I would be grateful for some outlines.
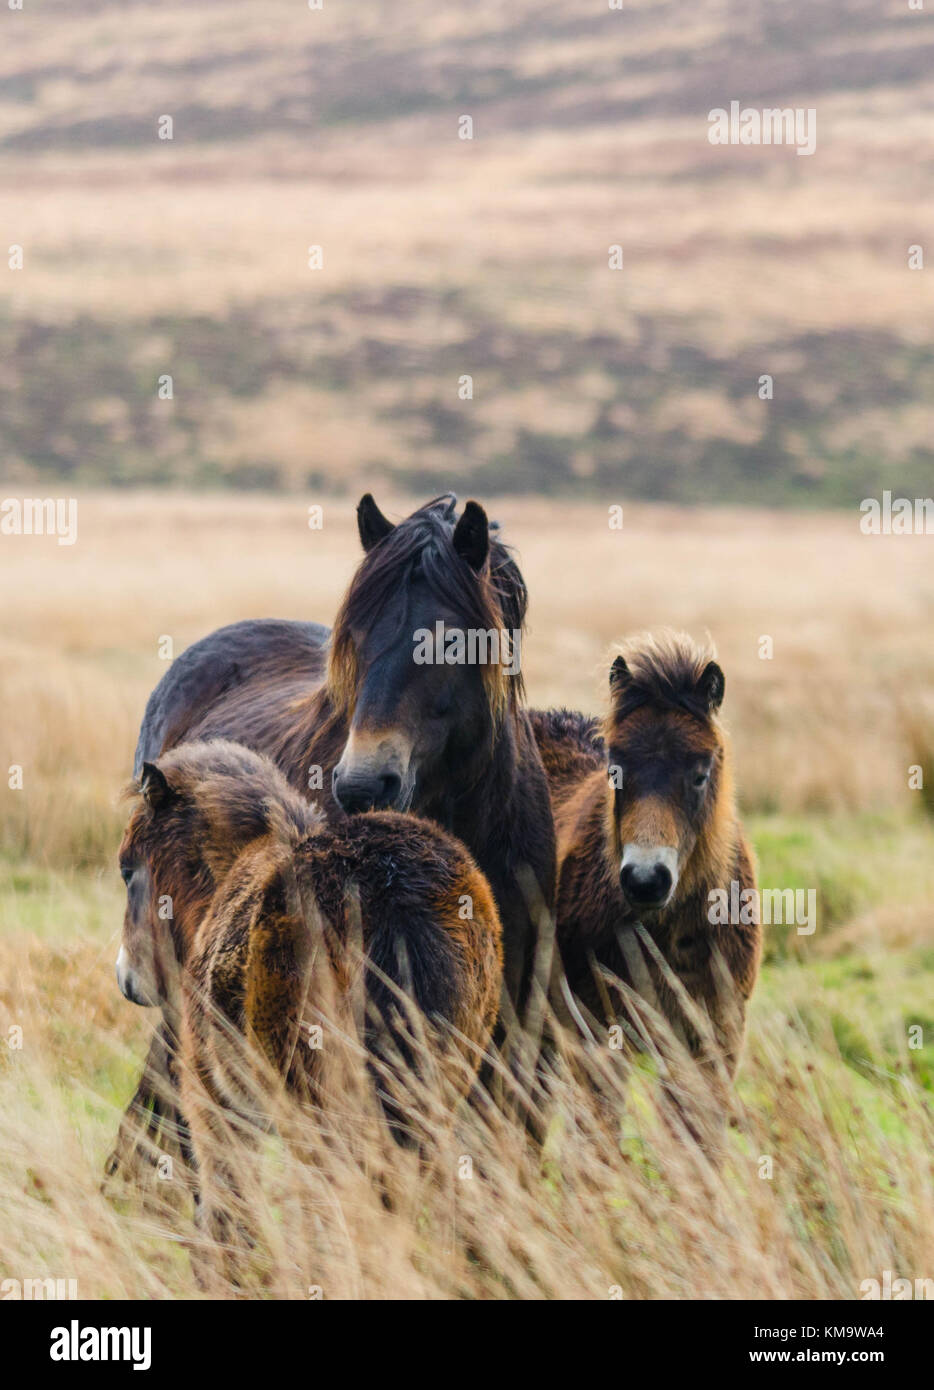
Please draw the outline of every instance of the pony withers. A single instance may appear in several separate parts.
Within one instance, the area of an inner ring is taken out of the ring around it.
[[[610,711],[603,722],[566,711],[535,712],[533,718],[553,798],[559,849],[557,936],[566,985],[563,1008],[585,1032],[616,1025],[637,1046],[650,1042],[652,1013],[659,1015],[695,1056],[703,1056],[711,1074],[735,1075],[743,1042],[745,1007],[757,977],[762,935],[754,909],[727,924],[713,907],[737,883],[734,900],[756,885],[752,855],[736,812],[729,745],[718,717],[726,682],[712,652],[682,634],[663,632],[625,642],[609,670]]]
[[[420,1142],[405,1104],[406,1087],[420,1067],[413,1020],[418,1020],[450,1099],[468,1091],[497,1016],[502,960],[500,921],[489,885],[461,844],[425,820],[388,812],[350,817],[337,829],[292,790],[271,761],[238,744],[220,741],[186,744],[143,768],[119,856],[129,895],[117,971],[122,991],[134,1003],[162,1006],[181,1042],[177,1082],[201,1189],[236,1191],[235,1177],[224,1166],[218,1115],[227,1112],[250,1125],[263,1110],[262,1069],[321,1110],[337,1083],[327,1070],[339,1039],[358,1032],[391,1127],[396,1138]],[[222,1219],[208,1192],[202,1199],[203,1220]],[[259,1071],[249,1065],[249,1056],[264,1062]]]

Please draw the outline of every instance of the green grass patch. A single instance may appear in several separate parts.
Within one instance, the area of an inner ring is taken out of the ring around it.
[[[807,953],[808,946],[860,914],[892,904],[892,884],[897,885],[899,903],[906,906],[934,900],[934,822],[919,818],[888,814],[804,816],[774,815],[749,817],[748,828],[759,859],[759,888],[816,890],[817,928],[812,937],[798,935],[796,925],[771,925],[766,932],[766,950],[768,959],[782,959],[793,953]]]

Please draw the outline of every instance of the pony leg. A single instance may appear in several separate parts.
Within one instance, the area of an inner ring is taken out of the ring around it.
[[[176,1046],[173,1030],[164,1018],[153,1034],[136,1089],[124,1111],[113,1147],[105,1163],[105,1190],[109,1179],[119,1174],[125,1181],[139,1181],[144,1168],[155,1166],[164,1152],[180,1159],[189,1177],[195,1165],[187,1123],[179,1105],[178,1081],[175,1062]]]
[[[223,1292],[241,1287],[247,1258],[256,1245],[245,1198],[250,1176],[247,1170],[256,1150],[256,1137],[248,1124],[231,1123],[203,1073],[188,1077],[182,1081],[183,1102],[190,1117],[191,1143],[198,1174],[195,1202],[195,1223],[199,1238],[190,1248],[193,1272],[202,1290]]]

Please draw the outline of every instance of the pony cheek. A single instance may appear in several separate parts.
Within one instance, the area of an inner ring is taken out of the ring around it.
[[[444,718],[423,722],[414,741],[408,771],[413,782],[427,783],[447,774],[467,757],[476,748],[476,737],[456,719],[446,716]]]
[[[679,877],[684,872],[684,867],[690,859],[698,842],[698,836],[696,832],[692,830],[685,837],[682,843],[679,847],[678,860],[678,867]]]

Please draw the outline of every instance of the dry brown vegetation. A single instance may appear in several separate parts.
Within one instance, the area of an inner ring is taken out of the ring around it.
[[[656,1064],[625,1074],[605,1048],[560,1077],[544,1157],[530,1150],[520,1127],[467,1107],[435,1127],[439,1147],[429,1174],[391,1144],[365,1105],[346,1105],[330,1148],[311,1130],[312,1163],[271,1141],[247,1193],[263,1238],[244,1276],[248,1289],[299,1299],[319,1285],[326,1297],[608,1297],[615,1286],[627,1297],[857,1297],[859,1283],[887,1268],[910,1278],[929,1276],[934,1220],[931,1089],[934,1079],[934,835],[907,767],[922,758],[930,785],[931,575],[924,537],[862,537],[854,515],[801,516],[626,506],[622,533],[610,531],[604,507],[505,499],[493,509],[516,548],[532,594],[531,631],[523,656],[532,701],[600,707],[604,649],[625,633],[664,622],[714,636],[727,679],[725,714],[736,741],[738,778],[766,885],[816,887],[820,918],[813,938],[774,928],[752,1010],[736,1118],[718,1171],[661,1119]],[[59,548],[51,537],[6,537],[0,551],[0,588],[18,599],[0,614],[0,756],[23,767],[23,791],[3,790],[0,914],[0,1277],[77,1276],[83,1297],[196,1297],[185,1240],[198,1240],[180,1183],[153,1182],[148,1197],[99,1194],[100,1171],[146,1046],[150,1017],[121,999],[112,976],[123,907],[115,856],[122,816],[116,797],[129,772],[142,703],[163,670],[158,641],[171,636],[176,652],[212,627],[240,617],[274,615],[329,619],[358,558],[350,504],[326,501],[322,531],[308,530],[305,500],[81,496],[77,545]],[[598,1070],[612,1103],[596,1105],[579,1069]],[[410,500],[379,497],[388,512],[407,512]],[[438,1097],[421,1094],[411,1102],[424,1118]],[[396,1194],[392,1210],[382,1204],[378,1176]],[[773,659],[759,659],[760,637],[773,638]],[[908,1047],[910,1026],[922,1027],[923,1048]],[[773,1158],[773,1178],[760,1177],[759,1158]],[[472,1159],[473,1178],[458,1177],[462,1156]],[[22,1049],[9,1047],[13,1027],[23,1028]],[[210,1291],[235,1292],[218,1274]]]
[[[256,1247],[233,1264],[205,1242],[193,1223],[181,1167],[147,1175],[143,1198],[113,1182],[109,1199],[95,1191],[100,1153],[87,1136],[104,1134],[113,1117],[84,1077],[50,1090],[47,1066],[58,1068],[59,1042],[34,1024],[5,1089],[43,1096],[43,1112],[21,1100],[8,1115],[0,1171],[5,1274],[77,1278],[82,1298],[225,1297],[249,1294],[280,1298],[839,1298],[859,1297],[859,1283],[888,1269],[916,1278],[929,1267],[934,1215],[930,1100],[911,1080],[907,1053],[890,1085],[870,1084],[844,1065],[830,1022],[796,1017],[796,1006],[815,999],[814,985],[797,980],[782,1006],[760,1009],[746,1060],[746,1095],[725,1138],[725,1156],[715,1165],[665,1118],[655,1071],[686,1089],[690,1084],[676,1052],[630,1074],[602,1040],[588,1055],[573,1047],[555,1085],[545,1151],[531,1149],[523,1128],[491,1108],[466,1106],[446,1115],[444,1092],[417,1086],[408,1104],[414,1130],[434,1135],[429,1165],[395,1146],[359,1086],[342,1089],[343,1102],[322,1120],[301,1122],[270,1093],[259,1111],[275,1120],[290,1142],[267,1141],[260,1156],[230,1127],[218,1139],[243,1191],[232,1212],[247,1212]],[[87,1001],[79,1012],[69,1000],[58,1016],[74,1042],[120,1072],[124,1067],[102,1013],[90,1024]],[[595,1102],[590,1082],[600,1082],[604,1102]],[[201,1283],[195,1281],[188,1254],[198,1263]]]
[[[50,1],[4,19],[0,62],[0,164],[6,189],[3,243],[24,246],[25,270],[2,274],[4,477],[13,482],[74,478],[84,483],[219,483],[245,487],[360,486],[388,476],[399,487],[436,490],[471,475],[482,492],[583,489],[676,500],[850,504],[886,485],[914,496],[930,479],[931,278],[908,269],[908,252],[931,223],[931,16],[866,0],[727,3],[696,12],[681,5],[635,0],[616,12],[579,0],[526,0],[514,5],[328,5],[316,12],[293,0],[123,7],[110,0],[77,10]],[[706,113],[733,100],[817,110],[818,151],[807,159],[786,148],[710,146]],[[174,401],[156,399],[159,374],[174,375]],[[775,400],[758,400],[759,374],[775,376]],[[475,139],[457,139],[459,115],[473,115]],[[174,117],[174,140],[157,139],[159,115]],[[611,245],[624,248],[624,272],[607,270]],[[324,247],[324,269],[306,268],[310,244]],[[474,376],[474,400],[458,399],[461,375]]]
[[[855,514],[807,517],[738,510],[693,511],[625,504],[622,530],[610,529],[609,508],[504,499],[491,510],[517,551],[533,600],[523,663],[532,704],[603,708],[603,660],[611,644],[627,633],[666,624],[714,637],[727,674],[727,716],[737,748],[744,805],[755,811],[912,811],[919,799],[907,780],[934,681],[934,653],[928,640],[934,604],[927,536],[864,537]],[[79,500],[78,544],[59,547],[52,537],[5,537],[0,552],[2,592],[17,595],[0,623],[0,712],[4,756],[26,768],[27,794],[5,798],[2,826],[7,850],[46,864],[99,863],[113,845],[120,812],[111,797],[128,774],[144,700],[167,666],[158,654],[162,637],[171,639],[174,654],[214,627],[241,618],[273,615],[330,621],[359,556],[352,504],[325,500],[323,529],[309,530],[306,500],[168,498],[91,494]],[[385,498],[394,515],[404,515],[411,501]],[[760,658],[763,637],[772,639],[772,658]]]

